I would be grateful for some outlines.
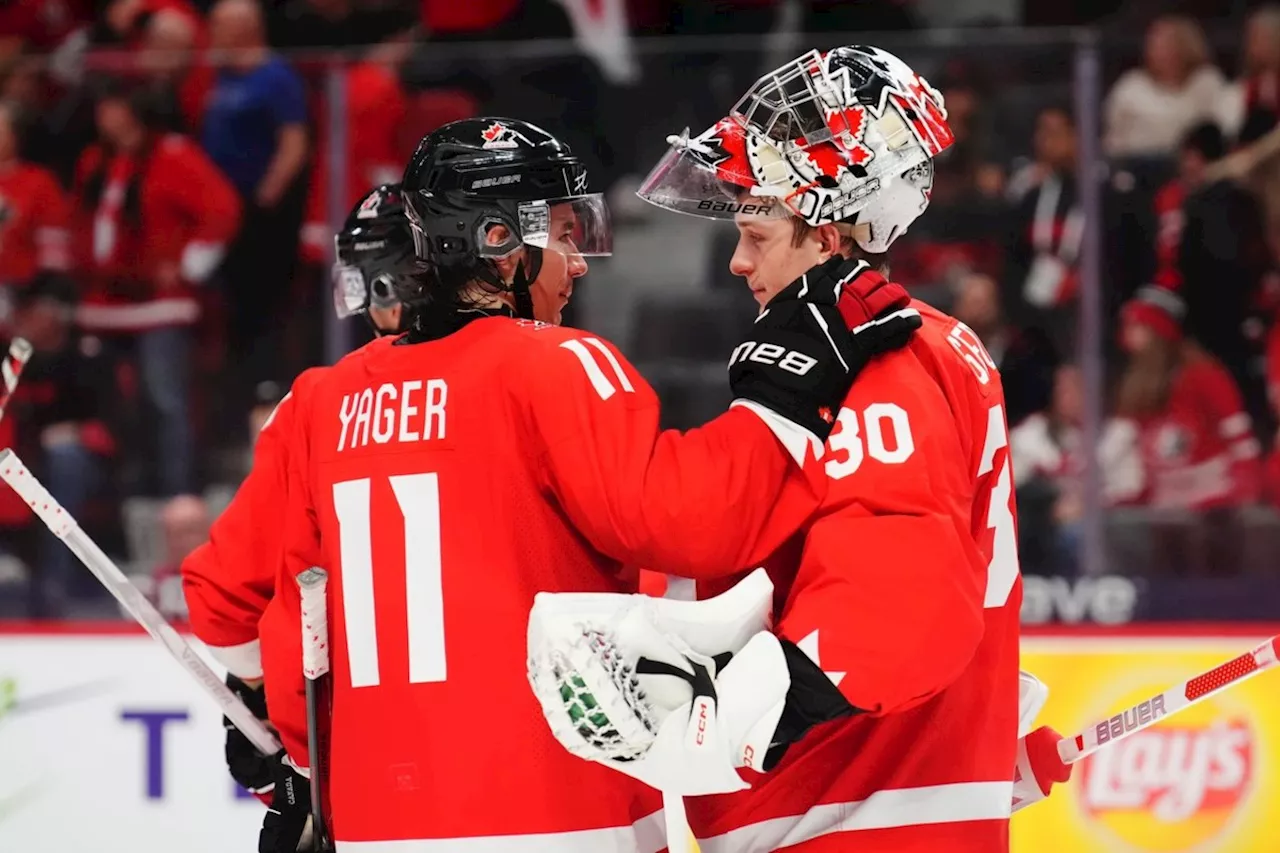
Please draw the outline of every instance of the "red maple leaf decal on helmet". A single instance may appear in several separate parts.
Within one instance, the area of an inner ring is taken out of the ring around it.
[[[504,125],[498,122],[494,122],[482,132],[482,136],[485,141],[492,142],[498,139],[506,133],[507,129]]]

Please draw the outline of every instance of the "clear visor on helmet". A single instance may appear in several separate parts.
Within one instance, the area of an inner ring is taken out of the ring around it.
[[[788,210],[773,198],[758,195],[751,188],[758,185],[747,164],[736,164],[715,148],[716,140],[707,133],[697,138],[689,138],[687,130],[682,135],[668,138],[672,146],[645,179],[636,194],[643,200],[670,211],[719,220],[733,220],[738,217],[778,218],[788,216]]]
[[[369,290],[362,271],[359,267],[344,265],[339,263],[334,265],[332,272],[332,282],[335,311],[339,319],[362,313],[369,307]]]
[[[519,235],[504,235],[493,227],[502,223],[491,221],[482,223],[476,241],[483,257],[505,257],[522,245],[553,251],[572,257],[603,257],[612,255],[612,231],[609,211],[602,194],[595,193],[552,199],[519,202],[517,209]]]

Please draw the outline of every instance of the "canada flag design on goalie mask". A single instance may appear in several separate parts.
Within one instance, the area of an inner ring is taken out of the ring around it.
[[[813,51],[763,77],[735,107],[732,113],[701,138],[714,137],[725,157],[718,165],[723,180],[749,175],[765,194],[780,198],[794,214],[815,225],[849,218],[892,181],[908,174],[952,145],[955,138],[947,122],[942,96],[900,59],[874,47],[852,46],[821,53]]]

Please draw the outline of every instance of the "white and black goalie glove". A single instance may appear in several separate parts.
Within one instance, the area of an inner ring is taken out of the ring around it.
[[[790,682],[785,657],[777,638],[767,631],[773,586],[761,569],[722,596],[701,602],[676,601],[637,595],[539,593],[529,619],[529,679],[553,734],[572,754],[607,766],[665,792],[686,795],[725,793],[749,788],[737,775],[737,767],[760,767],[782,713]]]
[[[729,361],[729,379],[736,405],[748,404],[759,412],[761,408],[811,434],[820,446],[829,436],[837,412],[855,378],[874,356],[903,347],[923,322],[915,309],[893,307],[882,315],[849,329],[848,318],[860,316],[861,302],[854,302],[857,288],[850,287],[861,275],[873,276],[878,285],[885,282],[865,261],[846,259],[838,255],[811,269],[772,298],[760,313],[746,339],[734,349]],[[846,312],[841,312],[841,301],[847,299]]]

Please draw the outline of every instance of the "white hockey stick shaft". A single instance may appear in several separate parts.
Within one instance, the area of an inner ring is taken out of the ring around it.
[[[163,645],[181,665],[219,705],[226,716],[263,754],[272,755],[280,749],[280,743],[266,727],[226,685],[113,562],[32,474],[12,449],[0,450],[0,475],[31,508],[52,533],[63,541],[67,546],[148,633]]]
[[[0,418],[3,418],[4,412],[17,385],[23,371],[33,352],[32,346],[25,338],[17,337],[12,340],[8,350],[7,356],[0,367],[0,377],[3,381],[3,386],[0,390]]]
[[[1275,666],[1280,662],[1280,636],[1275,636],[1248,652],[1140,702],[1106,719],[1099,721],[1073,737],[1063,738],[1058,744],[1058,754],[1064,764],[1072,764],[1108,745],[1128,737],[1153,725],[1167,717]]]

